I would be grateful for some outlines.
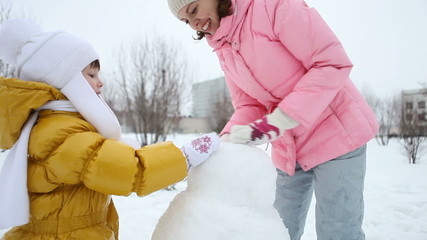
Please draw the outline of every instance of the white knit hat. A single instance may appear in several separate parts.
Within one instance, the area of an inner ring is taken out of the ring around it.
[[[177,14],[180,9],[190,3],[197,1],[198,0],[168,0],[168,4],[171,11],[175,16],[176,17],[178,18]]]
[[[46,83],[60,90],[71,102],[80,114],[97,129],[99,133],[108,138],[120,139],[121,135],[121,130],[120,125],[115,115],[101,97],[96,94],[82,74],[82,70],[93,61],[99,59],[98,54],[88,42],[73,35],[62,31],[50,32],[43,32],[39,26],[29,20],[21,19],[13,19],[4,21],[0,29],[0,59],[16,67],[19,79],[26,81],[33,81]]]

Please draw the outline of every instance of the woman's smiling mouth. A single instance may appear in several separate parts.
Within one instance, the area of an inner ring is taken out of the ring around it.
[[[209,20],[202,26],[202,30],[205,31],[207,30],[210,25],[211,21],[211,19],[207,19]]]

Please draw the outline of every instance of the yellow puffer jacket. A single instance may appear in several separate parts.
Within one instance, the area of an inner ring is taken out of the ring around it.
[[[28,174],[28,186],[30,201],[30,223],[25,225],[13,228],[4,235],[2,239],[30,240],[59,240],[64,239],[89,240],[118,239],[118,217],[110,195],[128,195],[135,191],[138,196],[146,195],[182,180],[187,174],[187,167],[185,158],[179,149],[170,142],[149,145],[137,150],[116,140],[107,139],[100,135],[92,125],[85,121],[83,117],[77,113],[48,110],[40,111],[38,119],[32,130],[29,141]],[[48,101],[66,99],[58,90],[46,84],[0,77],[0,149],[10,149],[16,141],[24,124],[32,109],[36,109]]]

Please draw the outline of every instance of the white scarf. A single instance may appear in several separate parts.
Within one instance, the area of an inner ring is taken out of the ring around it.
[[[76,110],[70,101],[51,101],[34,111],[27,120],[17,141],[9,152],[6,158],[0,173],[0,229],[8,228],[25,224],[29,222],[29,199],[27,185],[27,165],[28,145],[30,133],[37,119],[39,111],[48,109],[61,111],[76,112],[78,111]]]

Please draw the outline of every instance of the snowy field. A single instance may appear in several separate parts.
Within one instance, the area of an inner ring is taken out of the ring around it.
[[[402,148],[397,141],[393,141],[387,147],[379,146],[374,140],[368,143],[368,158],[365,191],[365,215],[364,228],[367,240],[400,240],[404,239],[427,240],[427,153],[421,159],[418,164],[410,165],[402,153]],[[170,191],[162,190],[142,198],[132,195],[128,197],[113,197],[120,216],[120,240],[149,240],[159,218],[167,208],[169,203],[175,195],[186,188],[186,181],[176,184],[176,190]],[[303,240],[316,240],[313,205],[308,218]],[[196,135],[178,135],[170,137],[179,147]],[[0,164],[2,163],[6,153],[0,153]],[[0,237],[5,231],[0,229]]]

